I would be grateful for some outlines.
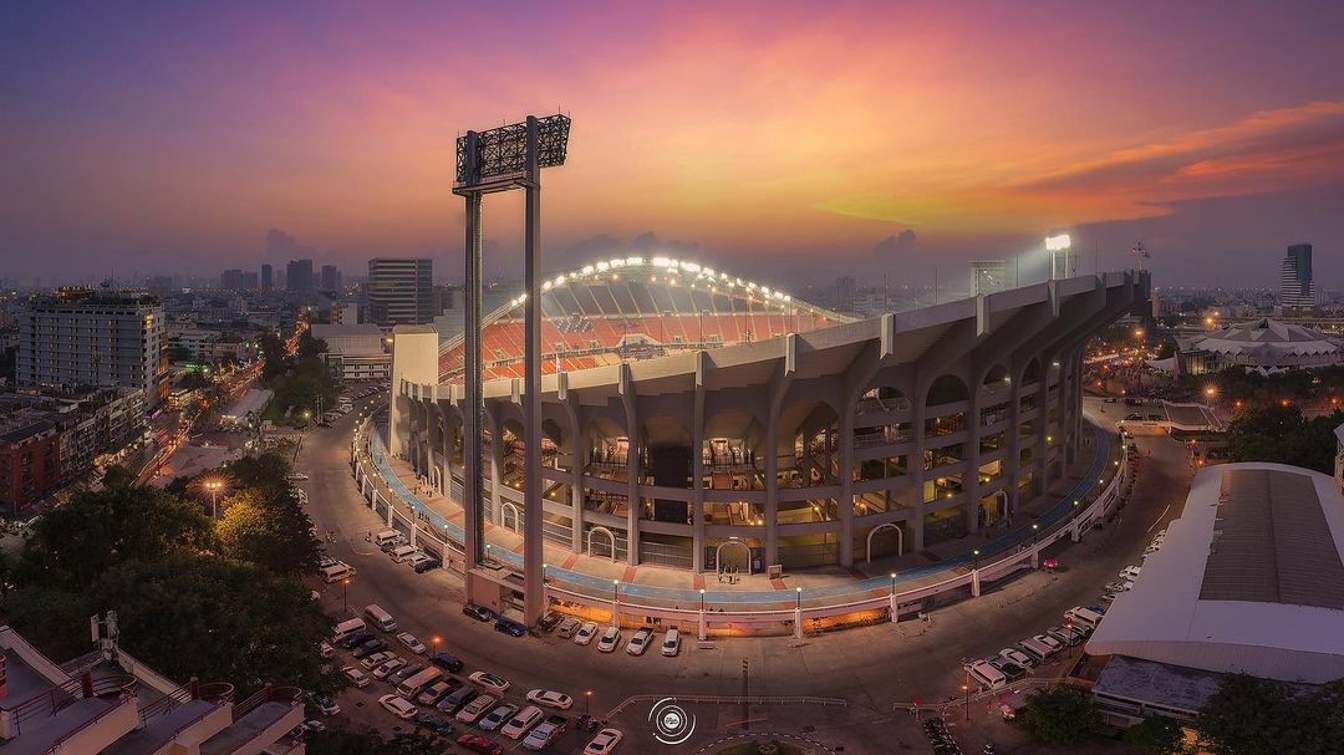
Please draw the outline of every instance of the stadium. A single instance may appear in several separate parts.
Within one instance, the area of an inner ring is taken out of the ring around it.
[[[1086,430],[1081,415],[1082,350],[1088,337],[1149,299],[1149,275],[1133,271],[1056,280],[860,321],[808,304],[780,291],[692,262],[664,257],[626,257],[592,263],[545,281],[542,288],[542,532],[547,544],[632,565],[651,564],[700,571],[839,566],[911,551],[1009,521],[1019,502],[1038,494],[1078,456]],[[426,486],[453,501],[462,501],[463,339],[442,343],[428,326],[396,328],[388,452],[407,460]],[[522,419],[524,298],[518,297],[484,318],[481,333],[485,404],[483,517],[496,526],[520,532],[527,516]]]

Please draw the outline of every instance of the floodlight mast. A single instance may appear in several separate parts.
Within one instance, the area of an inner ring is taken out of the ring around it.
[[[484,528],[482,500],[482,441],[483,410],[481,336],[481,206],[483,194],[522,188],[525,192],[525,370],[522,402],[525,443],[525,469],[523,535],[524,621],[532,627],[546,610],[543,565],[541,465],[541,324],[540,169],[565,164],[570,118],[559,114],[540,118],[528,116],[525,121],[481,132],[469,131],[457,140],[456,180],[453,191],[466,199],[465,248],[466,278],[464,336],[465,397],[464,416],[464,567],[468,602],[477,602],[477,590],[487,584],[500,586],[482,575]],[[488,604],[498,604],[497,594]]]

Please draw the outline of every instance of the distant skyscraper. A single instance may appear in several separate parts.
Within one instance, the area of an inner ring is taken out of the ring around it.
[[[1316,294],[1312,278],[1312,244],[1296,244],[1288,247],[1286,255],[1281,264],[1280,306],[1286,309],[1310,309],[1316,305]]]
[[[244,280],[243,271],[239,269],[226,270],[221,274],[220,287],[226,290],[242,290],[244,287]]]
[[[389,327],[399,324],[425,324],[431,322],[434,316],[434,293],[432,281],[432,261],[428,259],[375,258],[369,261],[369,278],[367,288],[368,320],[382,327]]]
[[[257,290],[258,286],[258,275],[256,271],[242,271],[242,287],[246,290]]]
[[[303,292],[312,291],[314,287],[313,264],[312,259],[289,260],[286,269],[286,285],[288,291]]]
[[[834,286],[832,299],[834,308],[839,311],[846,312],[853,312],[855,307],[855,298],[857,291],[857,283],[853,277],[846,276],[837,279]]]
[[[1001,259],[995,260],[976,260],[971,262],[972,296],[984,295],[1011,288],[1016,284],[1008,261]]]
[[[340,272],[335,265],[323,265],[321,269],[321,290],[326,291],[339,291],[342,287],[342,277]]]
[[[269,264],[263,264],[261,267],[260,282],[261,291],[269,291],[273,290],[274,286],[273,267]]]

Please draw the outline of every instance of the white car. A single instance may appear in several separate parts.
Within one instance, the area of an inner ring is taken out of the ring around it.
[[[329,643],[323,640],[319,645],[320,656],[323,658],[328,658],[335,654],[335,648]]]
[[[517,741],[533,726],[542,720],[544,714],[541,709],[530,704],[521,710],[500,729],[501,734]]]
[[[500,704],[489,712],[487,715],[480,719],[478,726],[482,731],[492,732],[509,722],[519,709],[518,705],[505,702]]]
[[[469,675],[469,680],[478,686],[495,693],[501,695],[507,691],[511,686],[510,682],[497,675],[482,671],[476,671]]]
[[[369,676],[359,669],[352,666],[347,666],[342,669],[342,672],[349,681],[357,688],[363,688],[369,686],[372,681]]]
[[[366,670],[371,670],[396,657],[396,655],[388,651],[380,651],[367,656],[359,661]]]
[[[638,656],[643,654],[647,649],[653,638],[653,630],[646,628],[639,629],[627,644],[625,650],[627,654]]]
[[[597,633],[598,629],[598,625],[594,622],[585,622],[579,628],[573,638],[573,642],[579,645],[586,645],[590,644]]]
[[[1024,669],[1029,669],[1035,666],[1035,662],[1031,657],[1019,650],[1010,648],[1005,648],[999,652],[998,657],[1015,664]]]
[[[423,655],[427,649],[415,636],[408,632],[401,632],[396,635],[396,639],[405,647],[412,652],[418,655]]]
[[[607,755],[615,750],[623,738],[623,733],[619,730],[612,728],[604,728],[598,732],[590,742],[584,748],[583,755]]]
[[[1121,570],[1119,573],[1120,578],[1129,581],[1133,581],[1137,579],[1141,572],[1141,567],[1134,565],[1130,565]]]
[[[571,696],[556,691],[540,689],[533,689],[527,693],[526,698],[528,701],[542,706],[563,710],[567,710],[573,705],[573,700]]]
[[[490,694],[481,694],[474,698],[456,714],[455,718],[459,721],[468,724],[474,723],[494,707],[500,699]]]
[[[580,626],[579,620],[572,617],[567,617],[561,621],[557,628],[556,633],[559,637],[566,639],[572,639]]]
[[[372,671],[373,678],[381,680],[385,679],[405,667],[406,662],[397,656],[385,661]]]
[[[606,653],[613,652],[620,642],[621,636],[619,628],[613,626],[608,628],[603,634],[598,643],[598,651]]]
[[[671,629],[666,632],[664,640],[661,646],[661,654],[666,657],[674,657],[678,655],[681,642],[679,630],[675,629]]]
[[[382,707],[400,719],[407,720],[414,718],[418,712],[418,708],[414,705],[397,695],[393,694],[387,694],[379,697],[379,702]]]

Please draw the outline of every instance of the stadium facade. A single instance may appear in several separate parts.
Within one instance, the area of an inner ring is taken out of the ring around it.
[[[963,535],[1012,516],[1019,501],[1037,494],[1077,456],[1082,436],[1082,351],[1088,337],[1118,317],[1147,305],[1149,275],[1132,271],[1051,281],[860,322],[796,300],[787,294],[690,262],[661,257],[629,257],[594,263],[546,281],[543,287],[542,477],[545,481],[541,512],[530,512],[523,495],[523,298],[514,299],[485,318],[482,336],[487,474],[482,507],[486,520],[521,533],[524,517],[540,515],[546,542],[581,553],[690,569],[841,566]],[[462,339],[441,344],[432,327],[398,326],[395,339],[388,451],[407,460],[429,486],[455,501],[462,501]]]

